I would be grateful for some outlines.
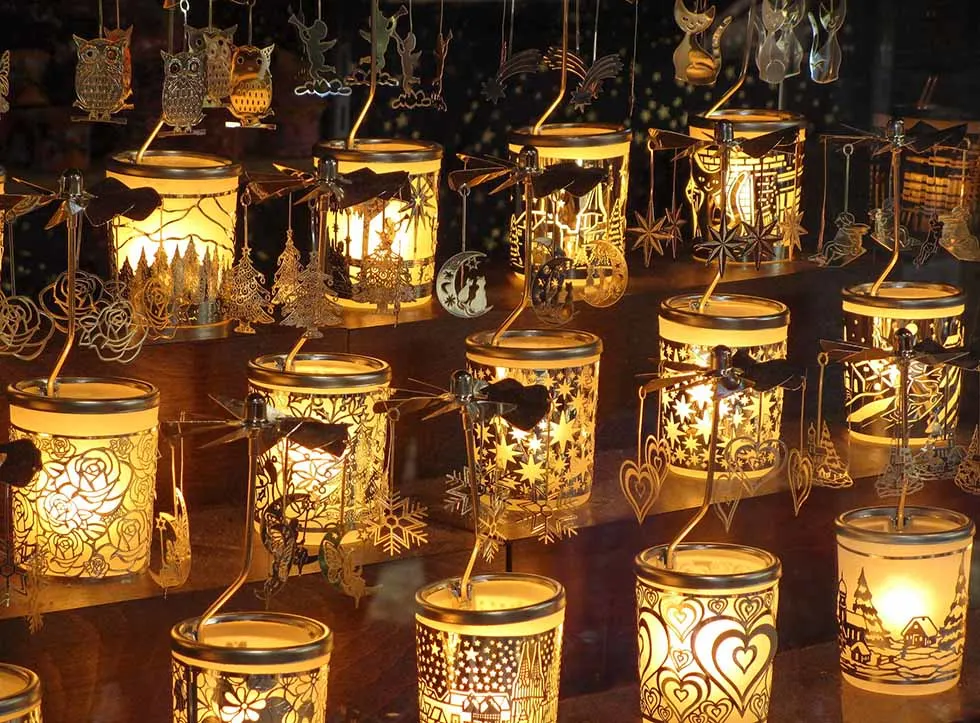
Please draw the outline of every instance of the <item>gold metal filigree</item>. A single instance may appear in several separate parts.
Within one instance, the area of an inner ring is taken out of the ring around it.
[[[74,104],[88,115],[75,120],[121,124],[125,124],[126,120],[114,118],[115,114],[125,110],[130,110],[134,107],[127,103],[132,94],[132,61],[130,48],[132,28],[105,30],[100,37],[90,40],[73,35],[77,53],[75,82],[76,100]]]
[[[269,313],[271,300],[269,292],[264,288],[265,276],[254,267],[251,260],[251,249],[246,240],[238,261],[223,277],[221,297],[222,305],[228,318],[237,321],[235,332],[246,334],[254,334],[255,330],[252,324],[267,324],[275,321]]]

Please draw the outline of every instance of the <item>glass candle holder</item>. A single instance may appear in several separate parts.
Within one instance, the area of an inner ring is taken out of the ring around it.
[[[319,222],[319,239],[330,240],[318,248],[320,267],[330,275],[341,304],[350,307],[367,306],[371,302],[358,300],[357,286],[362,273],[373,274],[371,261],[381,258],[389,241],[391,250],[404,264],[412,298],[402,304],[424,303],[431,297],[435,270],[435,255],[438,231],[439,178],[443,154],[443,146],[425,141],[381,139],[358,139],[354,148],[347,148],[345,140],[324,141],[314,146],[314,163],[330,158],[337,162],[339,173],[346,174],[366,168],[378,174],[407,171],[417,209],[413,209],[402,199],[372,200],[337,214],[321,210]],[[346,258],[349,268],[339,270],[335,264]]]
[[[227,328],[218,301],[223,275],[234,263],[239,180],[243,170],[240,165],[222,157],[183,151],[151,150],[137,163],[137,152],[131,151],[112,156],[107,163],[106,175],[132,188],[150,186],[161,195],[161,207],[141,221],[119,217],[112,223],[115,270],[130,289],[130,298],[138,310],[160,327],[171,327],[180,338],[203,338],[225,335]]]
[[[849,683],[872,692],[899,695],[927,695],[953,688],[960,678],[965,642],[970,566],[975,525],[967,516],[952,511],[927,507],[905,507],[906,522],[902,530],[895,528],[896,507],[876,507],[853,510],[840,515],[835,522],[838,551],[838,585],[837,614],[842,677]]]
[[[42,701],[41,683],[37,675],[32,671],[12,664],[0,663],[0,723],[42,723],[41,705]]]
[[[387,491],[385,460],[388,436],[387,417],[374,411],[375,403],[388,399],[392,368],[385,362],[371,357],[338,353],[298,354],[290,370],[284,370],[286,355],[267,355],[251,361],[248,369],[249,391],[262,394],[273,409],[290,416],[311,418],[327,423],[348,425],[349,444],[341,456],[306,448],[287,437],[265,453],[259,466],[256,483],[256,525],[270,506],[284,500],[286,519],[299,521],[299,542],[311,550],[318,548],[327,527],[337,525],[349,532],[356,529],[361,519]]]
[[[503,722],[556,723],[557,719],[565,598],[564,588],[556,581],[541,576],[516,573],[504,573],[472,577],[471,602],[462,608],[455,594],[460,579],[447,580],[424,587],[417,594],[416,635],[420,723],[486,723]]]
[[[956,347],[965,343],[963,321],[966,297],[962,289],[953,285],[923,282],[884,282],[876,296],[871,295],[871,284],[861,284],[842,291],[845,341],[885,349],[894,349],[896,330],[903,328],[911,330],[918,341],[930,339],[945,347]],[[879,444],[892,444],[899,421],[899,395],[897,391],[900,375],[897,366],[885,359],[844,365],[845,392],[849,408],[847,419],[852,439]],[[917,445],[952,434],[957,425],[962,371],[951,365],[932,366],[915,360],[910,366],[909,427],[910,444]]]
[[[153,385],[132,379],[64,377],[58,380],[57,396],[46,396],[47,379],[26,380],[10,385],[6,391],[10,407],[11,439],[30,439],[41,452],[42,469],[28,486],[13,490],[14,557],[17,564],[26,567],[38,560],[44,575],[65,578],[109,578],[144,572],[149,565],[157,462],[157,428],[159,393]]]
[[[727,198],[728,228],[736,229],[743,223],[754,226],[760,213],[762,226],[776,223],[779,239],[773,244],[774,256],[768,261],[779,262],[793,259],[795,248],[784,242],[778,228],[787,213],[802,214],[802,187],[806,130],[806,119],[801,115],[785,111],[754,109],[730,109],[694,117],[690,123],[690,136],[705,140],[714,140],[716,123],[726,120],[732,124],[735,138],[745,140],[769,133],[797,128],[794,140],[779,145],[760,158],[754,158],[739,150],[731,151],[724,195],[721,186],[721,156],[717,146],[704,147],[694,152],[691,158],[691,173],[686,190],[694,222],[692,228],[695,237],[708,237],[709,229],[720,230],[723,198]],[[745,262],[755,263],[755,258],[744,258]]]
[[[758,362],[785,358],[790,317],[789,309],[780,302],[758,297],[739,295],[713,295],[703,311],[698,311],[699,294],[688,294],[669,298],[661,303],[659,320],[661,373],[667,376],[685,373],[677,364],[695,364],[710,368],[713,348],[720,345],[744,351]],[[670,468],[674,473],[703,480],[707,474],[712,407],[712,385],[706,384],[680,390],[667,388],[661,394],[659,428],[670,449]],[[779,438],[782,420],[783,390],[778,388],[767,392],[747,391],[732,395],[721,401],[717,450],[723,450],[730,441],[739,437],[762,441]],[[762,476],[771,469],[774,461],[771,455],[761,454],[755,459],[746,461],[745,473],[751,476]]]
[[[598,242],[606,242],[625,254],[626,205],[629,176],[629,159],[631,132],[622,126],[592,123],[546,124],[535,134],[531,128],[523,128],[510,134],[508,149],[512,159],[516,159],[523,147],[532,145],[538,152],[541,167],[572,161],[585,168],[602,168],[607,176],[596,188],[579,199],[561,190],[536,200],[531,212],[534,242],[553,243],[575,262],[573,280],[585,280],[591,247]],[[520,274],[524,272],[524,243],[527,212],[524,206],[523,188],[519,187],[515,194],[515,211],[510,224],[510,258],[512,268]]]
[[[778,559],[764,550],[739,545],[684,543],[677,548],[675,564],[668,569],[664,562],[668,545],[652,547],[639,554],[635,560],[641,713],[644,723],[690,723],[715,720],[727,723],[754,723],[767,720],[771,691],[773,659],[777,649],[776,617],[781,566]]]
[[[475,378],[488,382],[511,378],[525,385],[542,384],[550,390],[549,412],[534,429],[528,432],[517,429],[498,416],[478,424],[476,439],[478,465],[483,472],[480,489],[487,494],[493,484],[505,491],[508,509],[528,511],[527,504],[546,510],[584,504],[591,496],[595,447],[595,426],[598,397],[599,362],[602,350],[602,339],[590,333],[566,330],[512,330],[505,333],[496,345],[492,343],[493,332],[479,332],[466,339],[467,368]]]
[[[320,622],[300,616],[268,612],[221,613],[209,619],[198,637],[198,617],[178,623],[171,631],[174,723],[250,723],[262,721],[302,721],[312,723],[325,723],[329,668],[333,640],[331,631]]]

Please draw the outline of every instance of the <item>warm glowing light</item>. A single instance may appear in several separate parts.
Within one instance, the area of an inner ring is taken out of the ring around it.
[[[269,507],[285,503],[286,518],[299,521],[300,543],[317,550],[326,528],[338,524],[345,533],[353,531],[364,514],[387,490],[385,459],[388,434],[387,417],[374,411],[375,404],[388,398],[391,370],[387,363],[374,358],[340,353],[316,354],[298,354],[290,371],[283,371],[285,355],[262,356],[249,364],[249,390],[263,394],[278,413],[315,419],[326,423],[348,425],[349,444],[341,456],[307,448],[288,438],[281,441],[264,455],[257,479],[256,525],[260,523]],[[276,472],[270,475],[268,465]]]
[[[767,718],[771,693],[772,663],[777,648],[776,619],[780,562],[764,550],[728,544],[681,544],[671,568],[665,564],[666,546],[650,547],[636,558],[640,704],[643,723],[692,723],[713,718],[731,723],[754,723]]]
[[[493,479],[508,490],[508,504],[513,509],[524,509],[524,503],[540,504],[544,509],[582,504],[588,500],[592,489],[599,363],[602,347],[601,340],[593,334],[555,329],[551,331],[509,331],[493,346],[491,332],[483,332],[467,337],[467,368],[476,378],[490,382],[510,377],[526,385],[542,384],[549,388],[551,399],[550,412],[531,432],[522,432],[499,417],[477,423],[477,452],[479,465],[484,471],[483,489],[486,494]]]
[[[0,663],[0,722],[5,723],[42,723],[41,704],[41,685],[38,676],[30,670],[6,663]]]
[[[877,296],[870,296],[871,284],[863,284],[843,290],[844,341],[885,349],[893,349],[896,330],[908,328],[920,340],[932,340],[946,347],[957,347],[964,343],[963,317],[965,309],[965,295],[961,288],[952,285],[921,282],[885,282]],[[899,400],[897,389],[900,375],[897,365],[885,361],[873,361],[844,365],[844,380],[848,401],[848,423],[852,437],[862,441],[889,445],[894,440],[894,422]],[[933,439],[943,439],[953,432],[957,425],[962,372],[954,366],[932,366],[916,361],[910,366],[909,427],[911,445],[922,445]]]
[[[557,719],[565,597],[564,588],[554,580],[534,575],[507,573],[473,577],[470,601],[462,605],[453,590],[460,580],[447,580],[422,588],[417,594],[416,636],[420,723],[492,723],[556,723]]]
[[[173,723],[253,723],[263,720],[325,722],[332,634],[326,626],[312,619],[280,613],[224,613],[212,618],[197,638],[198,618],[178,623],[172,630]]]
[[[138,307],[143,296],[146,304],[159,303],[158,295],[164,295],[174,307],[168,310],[178,327],[198,327],[222,321],[217,299],[223,274],[234,263],[240,166],[222,157],[179,151],[149,151],[138,164],[135,151],[120,154],[110,159],[106,174],[131,188],[151,186],[162,196],[162,206],[143,221],[119,217],[113,225],[115,268],[129,285]],[[152,279],[155,283],[149,287],[145,285]]]
[[[356,286],[372,255],[384,250],[385,243],[406,264],[414,302],[425,302],[431,295],[435,269],[435,252],[438,233],[439,179],[443,150],[438,144],[408,140],[383,140],[365,139],[357,141],[355,148],[347,150],[345,141],[329,141],[318,144],[314,150],[315,162],[328,157],[337,161],[339,174],[348,174],[366,167],[379,174],[403,171],[409,174],[412,198],[383,201],[368,201],[340,214],[323,213],[320,220],[320,237],[343,247],[350,261],[349,276],[352,289],[348,290],[335,288],[345,306],[356,306]],[[328,257],[321,250],[321,264],[327,272]]]
[[[606,179],[582,198],[574,198],[562,190],[537,200],[531,213],[534,240],[544,239],[550,244],[553,240],[566,256],[574,260],[576,276],[583,280],[592,244],[606,241],[625,254],[625,209],[629,172],[630,132],[621,126],[594,124],[553,124],[543,126],[537,134],[527,127],[511,134],[508,147],[511,157],[515,159],[525,145],[537,148],[541,167],[572,160],[582,167],[601,168],[607,171]],[[523,253],[526,214],[522,189],[515,191],[517,209],[512,217],[510,227],[510,255],[512,267],[522,274],[524,270]]]
[[[905,510],[907,521],[901,532],[895,528],[895,507],[880,507],[855,510],[841,515],[836,522],[838,550],[838,584],[837,613],[841,668],[844,679],[857,687],[874,692],[898,695],[921,695],[937,693],[956,685],[962,668],[974,523],[963,514],[935,508],[912,507]]]
[[[702,313],[695,310],[700,295],[682,295],[665,300],[661,306],[659,322],[661,371],[666,375],[685,373],[676,365],[683,364],[710,365],[714,348],[719,345],[745,350],[754,358],[760,361],[785,358],[790,312],[782,303],[756,297],[733,295],[715,295]],[[689,477],[705,478],[707,468],[713,389],[712,385],[704,384],[681,390],[667,389],[661,394],[659,427],[671,451],[670,465],[672,472]],[[732,439],[770,440],[779,437],[782,414],[783,390],[777,389],[769,392],[743,392],[724,399],[719,406],[719,449],[723,449]],[[748,471],[748,475],[759,476],[771,469],[772,459],[764,455]]]
[[[37,560],[44,575],[72,578],[104,578],[143,572],[149,564],[157,458],[157,419],[159,396],[154,386],[134,380],[61,378],[56,398],[45,396],[46,380],[28,380],[8,387],[12,439],[30,438],[41,451],[42,469],[29,486],[14,491],[13,510],[15,561],[26,568]]]

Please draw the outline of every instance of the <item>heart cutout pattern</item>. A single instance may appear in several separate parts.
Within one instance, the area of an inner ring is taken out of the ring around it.
[[[696,660],[714,682],[729,696],[737,710],[744,715],[755,689],[768,674],[776,651],[777,642],[776,629],[769,621],[756,624],[749,632],[740,621],[733,618],[720,617],[709,621],[699,628],[693,638],[693,648]]]
[[[716,615],[723,613],[727,605],[727,600],[724,598],[710,598],[707,604],[709,610]]]
[[[676,604],[665,604],[662,608],[663,616],[669,628],[675,632],[682,642],[686,640],[696,625],[702,620],[704,611],[700,602],[694,599],[686,599]]]
[[[676,713],[678,718],[683,721],[688,712],[694,710],[707,699],[709,692],[709,683],[706,677],[700,673],[690,673],[682,677],[669,670],[662,670],[658,677],[658,686],[666,702]]]
[[[761,691],[752,696],[749,706],[752,713],[756,715],[760,721],[766,720],[768,716],[770,699],[769,695],[765,691]]]
[[[756,596],[752,597],[742,597],[737,599],[734,604],[733,608],[736,615],[745,625],[749,625],[761,614],[766,610],[762,597]]]
[[[705,702],[702,706],[699,712],[703,713],[711,723],[723,723],[731,714],[733,707],[730,701],[724,699],[714,702]]]
[[[725,472],[716,478],[713,508],[723,524],[725,531],[729,532],[738,506],[741,500],[745,487],[744,482],[740,475]]]
[[[787,466],[789,485],[794,507],[795,514],[798,515],[803,505],[809,497],[813,485],[814,469],[813,461],[809,456],[802,454],[799,450],[795,449],[789,452]]]
[[[620,470],[620,485],[624,495],[634,512],[639,524],[642,524],[658,498],[668,470],[669,449],[666,440],[649,436],[644,447],[644,461],[639,464],[631,460],[623,461]]]
[[[722,458],[722,466],[728,473],[739,477],[748,493],[754,496],[764,483],[782,473],[788,457],[785,443],[778,439],[772,438],[759,441],[748,437],[736,437],[726,445]],[[765,475],[751,474],[767,467],[771,467]]]
[[[681,670],[689,665],[693,659],[691,652],[687,650],[675,650],[672,654],[673,661],[677,669]]]

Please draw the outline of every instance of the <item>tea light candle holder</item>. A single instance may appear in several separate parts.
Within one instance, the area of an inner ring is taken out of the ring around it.
[[[286,437],[266,452],[258,469],[256,496],[256,524],[270,503],[286,500],[286,518],[299,520],[299,541],[309,549],[318,549],[326,527],[337,524],[344,530],[353,531],[366,512],[374,509],[386,493],[385,459],[388,437],[387,417],[374,411],[375,404],[388,399],[391,369],[385,361],[365,356],[337,353],[309,353],[297,355],[287,371],[285,355],[262,356],[250,362],[248,371],[249,391],[262,394],[270,406],[282,413],[332,424],[348,424],[349,442],[343,454],[338,457],[325,450],[310,450]],[[275,475],[268,475],[267,464],[275,470]]]
[[[585,504],[591,495],[595,446],[595,426],[598,397],[599,362],[602,351],[602,340],[591,333],[567,330],[508,330],[501,335],[497,344],[493,343],[494,332],[481,332],[466,338],[467,369],[475,378],[488,382],[511,378],[525,385],[542,384],[550,390],[550,410],[542,421],[530,432],[523,432],[499,417],[477,424],[477,460],[485,475],[480,489],[486,493],[492,483],[507,489],[508,508],[520,510],[522,502],[534,502],[547,509]]]
[[[683,373],[676,365],[693,363],[708,368],[715,346],[724,345],[734,350],[744,350],[756,361],[786,358],[790,310],[781,302],[746,295],[712,295],[704,309],[699,311],[700,294],[689,294],[669,298],[661,303],[659,322],[661,373],[666,376]],[[667,388],[661,392],[659,425],[670,449],[670,470],[680,475],[704,479],[707,473],[712,410],[712,385],[705,384],[686,389]],[[730,396],[720,402],[718,450],[723,450],[731,440],[740,437],[766,440],[779,438],[782,419],[783,389],[777,388],[767,392],[745,391]],[[753,476],[762,476],[772,468],[772,459],[761,458],[747,464],[746,473]]]
[[[0,723],[42,723],[41,705],[42,701],[41,683],[37,675],[32,671],[12,664],[0,663]]]
[[[292,720],[325,723],[332,633],[325,625],[309,618],[281,613],[244,612],[219,614],[209,618],[199,631],[200,619],[182,621],[172,629],[173,723],[210,723],[214,721],[233,723]]]
[[[401,172],[408,172],[415,210],[404,200],[397,198],[367,202],[335,215],[321,206],[319,213],[319,239],[330,239],[340,247],[340,255],[346,259],[352,289],[372,255],[383,249],[383,237],[390,229],[395,232],[389,249],[403,261],[407,269],[412,298],[402,306],[425,302],[432,296],[439,217],[438,207],[439,177],[443,155],[443,146],[425,141],[384,139],[357,139],[352,148],[343,140],[324,141],[314,146],[314,163],[333,158],[341,175],[367,168],[379,174]],[[368,308],[371,304],[356,302],[350,289],[338,288],[334,285],[343,306]],[[323,242],[318,249],[320,268],[328,272],[328,250]]]
[[[919,341],[930,339],[945,347],[957,347],[964,343],[963,317],[966,297],[961,288],[947,284],[921,282],[885,281],[876,296],[871,294],[872,284],[862,284],[843,290],[844,341],[882,349],[894,349],[896,330],[907,327]],[[887,360],[844,364],[844,382],[849,409],[847,419],[852,438],[876,444],[890,444],[893,440],[897,414],[899,373],[896,366]],[[911,389],[935,389],[935,394],[910,394],[909,434],[910,444],[920,446],[935,438],[944,438],[953,433],[957,425],[962,371],[952,365],[929,366],[921,362],[913,362],[910,371]]]
[[[36,554],[43,562],[43,575],[65,578],[109,578],[144,572],[149,565],[157,459],[157,428],[159,393],[153,385],[133,379],[64,377],[57,381],[57,396],[47,396],[47,378],[21,381],[7,387],[12,439],[30,439],[41,452],[42,470],[28,486],[13,490],[14,557],[16,564],[27,567]]]
[[[974,523],[963,514],[938,508],[906,506],[905,523],[900,531],[895,524],[896,507],[863,508],[840,514],[835,523],[838,551],[838,617],[841,674],[846,682],[871,692],[895,695],[930,695],[955,687],[960,677],[964,650]]]
[[[463,608],[457,596],[460,579],[446,580],[421,588],[417,594],[416,634],[420,723],[482,723],[501,722],[556,723],[557,719],[565,598],[563,586],[551,579],[531,574],[505,573],[471,577],[470,600]]]
[[[766,720],[770,702],[773,660],[777,647],[776,618],[781,565],[777,558],[763,550],[739,545],[683,543],[677,547],[674,565],[666,566],[668,545],[653,546],[638,555],[635,562],[641,711],[644,723],[691,723],[704,720],[718,720],[727,723],[753,723]]]
[[[537,133],[531,128],[523,128],[510,134],[508,149],[512,159],[516,159],[525,146],[536,148],[541,167],[571,161],[588,168],[600,168],[606,171],[606,178],[593,190],[580,199],[574,199],[562,190],[536,200],[531,211],[533,239],[545,236],[575,262],[572,279],[585,279],[589,248],[595,243],[606,242],[625,254],[626,207],[629,173],[630,131],[622,126],[592,123],[544,124]],[[524,274],[524,243],[527,212],[522,192],[516,195],[516,210],[510,225],[510,258],[512,268],[520,274]]]
[[[161,195],[161,207],[141,222],[119,216],[113,223],[113,249],[116,270],[131,289],[130,297],[136,307],[153,317],[162,315],[161,326],[168,327],[181,338],[207,338],[226,335],[227,329],[218,301],[223,275],[234,263],[239,180],[243,170],[240,165],[222,157],[184,151],[149,150],[144,155],[131,151],[112,156],[107,163],[106,175],[132,188],[151,186]]]

